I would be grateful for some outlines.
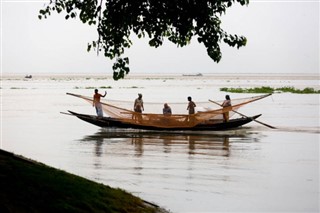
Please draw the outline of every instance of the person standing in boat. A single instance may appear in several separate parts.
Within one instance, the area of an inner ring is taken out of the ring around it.
[[[187,108],[189,114],[188,119],[189,122],[194,122],[194,117],[193,115],[195,114],[195,110],[196,104],[192,101],[192,97],[188,96],[190,97],[187,98],[189,102]]]
[[[164,105],[163,111],[163,115],[171,115],[172,113],[171,107],[166,103]]]
[[[138,98],[135,99],[134,106],[134,112],[135,112],[132,117],[134,120],[138,119],[136,120],[140,121],[142,120],[142,116],[141,114],[144,109],[142,95],[140,92],[138,95]]]
[[[196,104],[193,102],[191,97],[189,95],[188,100],[189,101],[187,109],[189,113],[189,115],[194,114],[195,114],[195,110]]]
[[[222,104],[222,108],[223,106],[225,113],[224,111],[223,116],[224,122],[228,122],[229,120],[229,111],[232,109],[224,109],[228,107],[230,108],[231,106],[231,100],[229,95],[227,95],[225,96],[225,100]],[[225,111],[226,110],[228,111]]]
[[[135,99],[134,106],[134,111],[137,112],[142,113],[142,112],[144,109],[142,95],[140,92],[138,95],[138,97],[139,98]]]
[[[100,101],[101,97],[105,97],[107,93],[106,90],[104,94],[105,95],[100,95],[102,94],[98,93],[98,89],[96,89],[94,90],[93,101],[93,107],[95,107],[96,111],[98,117],[103,117],[103,114],[102,105]]]

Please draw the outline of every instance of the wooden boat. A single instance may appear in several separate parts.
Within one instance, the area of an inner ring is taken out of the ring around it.
[[[128,128],[150,130],[165,130],[170,131],[183,130],[200,131],[207,130],[211,131],[218,130],[227,130],[237,128],[246,124],[252,121],[257,121],[255,119],[262,115],[262,114],[249,117],[235,111],[244,105],[271,95],[269,93],[268,95],[264,95],[253,97],[237,99],[233,99],[233,105],[228,107],[215,109],[206,108],[204,107],[205,110],[199,110],[194,114],[190,115],[186,114],[177,114],[167,115],[151,113],[139,113],[124,107],[119,107],[119,104],[111,104],[112,100],[108,100],[108,103],[101,103],[103,111],[109,116],[107,117],[100,117],[92,115],[81,114],[70,111],[68,115],[72,115],[77,117],[80,119],[92,124],[103,127]],[[241,115],[241,118],[231,119],[227,122],[223,122],[223,116],[225,113],[229,113],[230,117],[236,113]],[[93,101],[91,97],[67,93],[69,95],[84,99],[92,105]]]
[[[191,127],[162,127],[142,125],[138,123],[134,124],[135,123],[127,123],[115,118],[107,117],[100,117],[92,115],[82,114],[77,113],[70,111],[68,115],[72,115],[84,121],[100,127],[107,128],[126,128],[139,129],[150,130],[181,131],[185,130],[200,131],[215,131],[228,130],[238,128],[242,126],[251,122],[261,116],[261,114],[250,117],[244,117],[240,118],[232,119],[227,122],[223,122],[223,120],[211,120],[203,122]]]

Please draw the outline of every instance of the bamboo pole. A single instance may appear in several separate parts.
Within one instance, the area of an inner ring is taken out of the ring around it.
[[[234,110],[230,110],[233,111],[235,113],[236,113],[244,117],[249,118],[250,118],[254,121],[258,123],[273,129],[276,129],[276,127],[270,125],[257,120],[247,116]],[[209,99],[209,101],[218,105],[222,107],[222,105],[214,101]]]

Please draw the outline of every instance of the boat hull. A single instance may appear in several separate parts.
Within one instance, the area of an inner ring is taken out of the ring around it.
[[[78,118],[84,121],[100,127],[107,128],[123,128],[127,129],[129,128],[134,129],[153,130],[162,131],[160,130],[171,131],[180,131],[184,130],[199,131],[217,131],[228,130],[238,128],[253,121],[255,119],[261,116],[261,114],[250,117],[245,117],[234,119],[232,119],[227,122],[219,121],[215,122],[211,121],[205,123],[201,123],[193,127],[180,127],[174,128],[170,127],[166,128],[167,127],[161,128],[152,126],[138,125],[140,124],[125,123],[119,120],[109,117],[100,117],[92,115],[81,114],[69,111],[70,115],[76,116]]]

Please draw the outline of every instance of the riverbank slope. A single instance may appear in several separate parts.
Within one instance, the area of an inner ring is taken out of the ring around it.
[[[52,168],[41,163],[36,162],[0,149],[0,212],[130,212],[134,213],[145,212],[167,212],[153,204],[142,200],[120,189],[114,189],[109,187],[57,169]]]

